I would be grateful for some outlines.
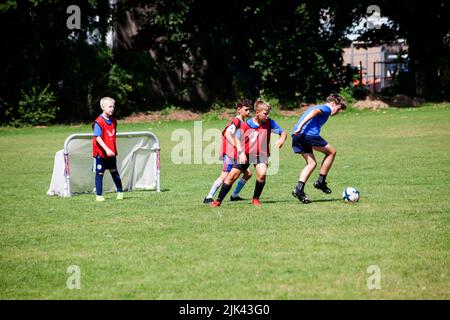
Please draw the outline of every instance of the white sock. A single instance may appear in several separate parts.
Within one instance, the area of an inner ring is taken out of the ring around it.
[[[223,182],[219,177],[213,184],[207,196],[207,198],[213,198],[215,193],[219,189]]]

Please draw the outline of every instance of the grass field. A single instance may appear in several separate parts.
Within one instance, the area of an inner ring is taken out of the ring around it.
[[[314,189],[310,180],[305,190],[315,202],[304,206],[290,195],[304,162],[290,150],[290,137],[282,150],[279,174],[268,177],[261,201],[262,207],[252,207],[248,201],[238,203],[225,201],[221,207],[212,209],[201,203],[220,171],[220,165],[174,165],[170,156],[175,141],[171,141],[171,133],[178,128],[193,130],[193,122],[176,122],[120,124],[119,131],[150,130],[160,137],[162,150],[161,192],[129,192],[123,202],[113,200],[115,194],[106,194],[107,202],[95,204],[93,195],[81,195],[70,198],[50,197],[46,195],[52,172],[54,153],[61,148],[66,137],[75,132],[90,132],[90,126],[54,126],[46,128],[0,128],[0,213],[0,299],[450,299],[450,115],[450,104],[408,109],[391,109],[384,111],[350,111],[332,118],[323,129],[323,136],[338,149],[337,157],[328,179],[333,194],[325,195]],[[360,203],[351,206],[340,199],[345,186],[356,186],[363,194]],[[66,285],[71,264],[80,267],[81,289],[69,290]],[[373,264],[381,270],[381,289],[368,290],[368,269]],[[289,132],[297,119],[278,117],[273,118]],[[224,120],[208,120],[203,123],[203,129],[224,127]],[[250,200],[254,187],[254,176],[243,190],[242,196]]]

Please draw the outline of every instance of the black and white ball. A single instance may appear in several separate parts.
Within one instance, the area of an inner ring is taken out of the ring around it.
[[[345,202],[349,202],[354,203],[358,202],[360,198],[360,193],[356,188],[352,187],[347,187],[343,192],[343,199]]]

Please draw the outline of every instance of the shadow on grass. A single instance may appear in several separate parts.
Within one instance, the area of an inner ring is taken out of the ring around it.
[[[278,203],[282,203],[295,202],[302,203],[298,201],[298,199],[293,198],[293,199],[273,200],[266,199],[261,199],[261,203],[263,204]],[[223,203],[231,204],[235,203],[236,204],[247,204],[251,203],[252,198],[245,198],[245,199],[234,201],[229,200],[224,200]],[[341,198],[337,198],[335,199],[329,199],[311,200],[311,203],[322,202],[327,202],[342,201],[342,199]],[[211,204],[207,204],[205,205],[209,205]]]
[[[311,200],[311,203],[320,202],[329,202],[338,201],[342,201],[342,199],[341,198],[337,198],[335,199],[325,199],[315,200]]]
[[[264,201],[264,199],[260,201],[263,203],[280,203],[295,202],[302,203],[297,199],[293,198],[292,200],[287,199],[283,200],[268,200]],[[322,202],[327,202],[342,201],[342,199],[338,198],[334,199],[325,199],[315,200],[311,200],[311,203]]]
[[[288,199],[280,200],[267,200],[261,199],[261,202],[262,204],[267,203],[285,203],[294,201],[297,200],[293,198],[292,200]],[[251,201],[250,199],[249,201]]]
[[[133,193],[137,194],[142,193],[154,193],[159,194],[157,193],[168,192],[172,190],[165,188],[164,189],[160,189],[160,192],[158,192],[155,190],[147,190],[137,189],[129,191],[127,191],[125,192],[130,194]]]
[[[238,200],[232,201],[228,199],[222,201],[223,205],[224,203],[231,204],[251,204],[252,199],[250,198],[243,198],[242,200]],[[268,203],[283,203],[293,201],[291,200],[267,200],[261,199],[261,203],[263,204]]]

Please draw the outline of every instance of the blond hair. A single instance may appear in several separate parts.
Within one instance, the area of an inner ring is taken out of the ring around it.
[[[257,100],[254,105],[254,110],[257,111],[261,111],[263,109],[267,109],[269,111],[271,110],[271,106],[266,102],[262,100]]]
[[[105,108],[109,101],[110,104],[111,103],[115,103],[115,100],[113,98],[109,97],[103,97],[100,101],[100,105],[102,109]]]

